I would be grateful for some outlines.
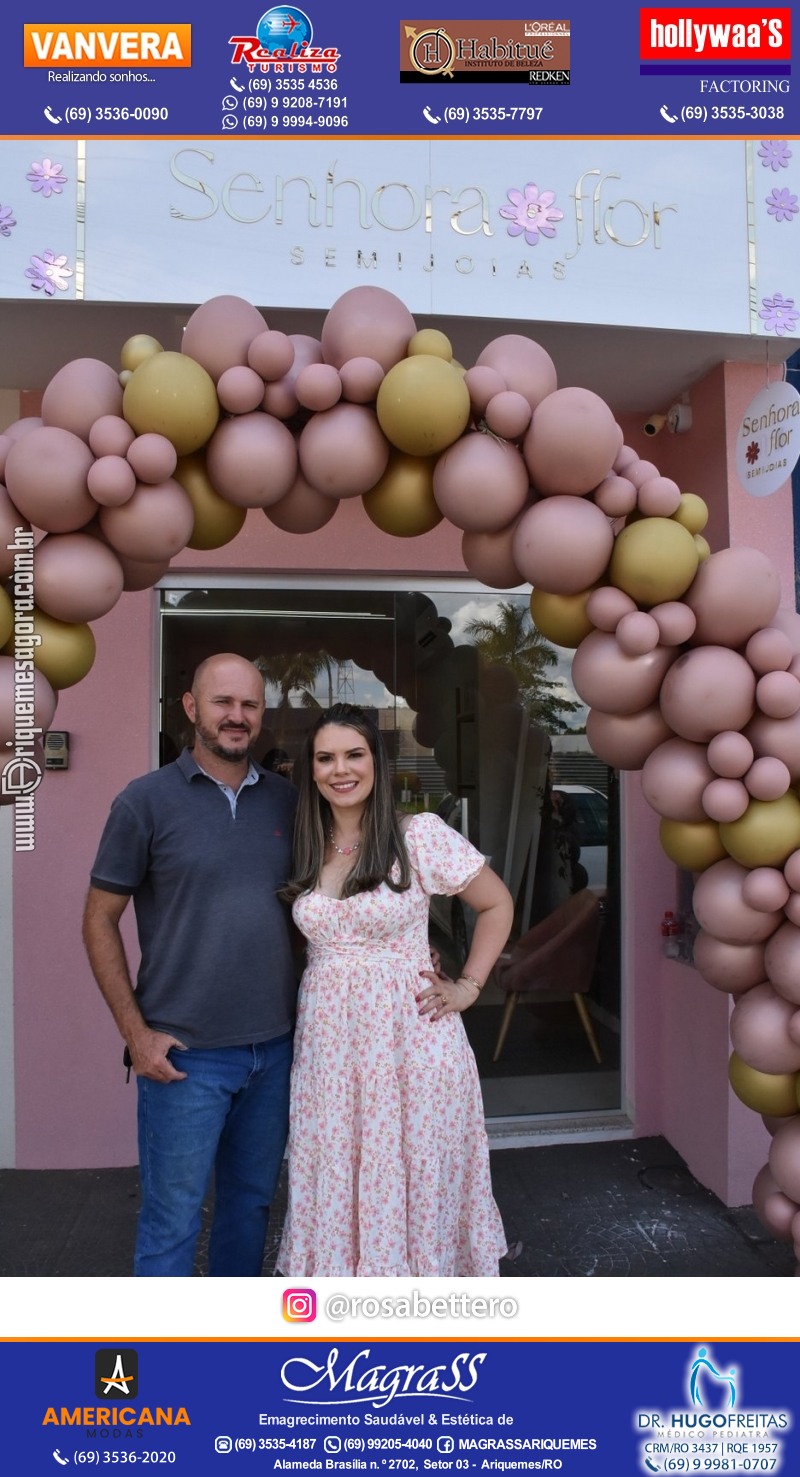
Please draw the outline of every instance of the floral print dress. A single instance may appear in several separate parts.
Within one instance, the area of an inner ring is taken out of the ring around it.
[[[312,890],[295,900],[294,919],[309,941],[309,961],[300,988],[291,1099],[289,1207],[278,1259],[278,1271],[289,1276],[495,1276],[507,1243],[491,1190],[488,1148],[477,1068],[459,1013],[450,1013],[435,1023],[419,1016],[415,997],[427,983],[418,972],[430,968],[428,934],[429,896],[459,893],[482,870],[483,855],[437,817],[423,812],[410,821],[405,838],[412,869],[411,888],[398,894],[386,885],[342,900]]]

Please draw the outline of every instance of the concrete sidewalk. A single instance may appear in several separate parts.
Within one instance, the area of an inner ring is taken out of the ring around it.
[[[510,1243],[523,1242],[517,1260],[501,1262],[501,1275],[511,1277],[773,1277],[794,1275],[795,1261],[792,1247],[774,1242],[749,1208],[731,1210],[698,1184],[674,1150],[661,1138],[494,1151],[491,1156],[494,1190]],[[134,1169],[59,1171],[0,1170],[0,1276],[116,1277],[130,1274],[138,1196],[138,1173]],[[274,1208],[263,1274],[273,1275],[285,1205],[286,1173],[284,1169]],[[204,1239],[201,1235],[197,1275],[205,1273]]]

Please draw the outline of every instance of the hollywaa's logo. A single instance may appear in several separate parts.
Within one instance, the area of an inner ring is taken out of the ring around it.
[[[281,1368],[281,1380],[285,1388],[295,1393],[284,1398],[289,1402],[320,1405],[369,1404],[378,1410],[397,1398],[432,1398],[452,1400],[468,1403],[466,1396],[477,1384],[478,1370],[487,1357],[486,1353],[470,1354],[464,1352],[457,1355],[449,1363],[426,1367],[419,1365],[390,1366],[370,1363],[371,1349],[364,1349],[340,1366],[338,1348],[333,1347],[324,1364],[316,1364],[309,1358],[295,1357],[287,1360]]]
[[[738,61],[764,61],[789,60],[791,56],[791,9],[695,8],[658,7],[640,10],[640,59],[645,60],[657,59]]]
[[[310,73],[335,72],[341,53],[334,47],[313,46],[313,28],[311,20],[305,12],[294,6],[280,5],[271,8],[263,14],[257,24],[255,36],[230,36],[229,43],[233,48],[232,63],[236,65],[245,64],[252,74],[257,67],[263,73],[272,74],[286,72]]]

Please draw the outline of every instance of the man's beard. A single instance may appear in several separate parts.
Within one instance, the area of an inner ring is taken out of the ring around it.
[[[254,739],[251,733],[246,750],[232,750],[225,747],[222,735],[218,737],[213,735],[200,723],[195,722],[195,736],[209,752],[225,761],[239,764],[244,759],[250,759]]]

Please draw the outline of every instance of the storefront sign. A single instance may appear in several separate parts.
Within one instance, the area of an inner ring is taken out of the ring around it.
[[[800,393],[786,381],[777,381],[766,386],[750,403],[740,425],[736,445],[736,466],[739,479],[745,490],[755,497],[768,497],[786,484],[800,456]]]

